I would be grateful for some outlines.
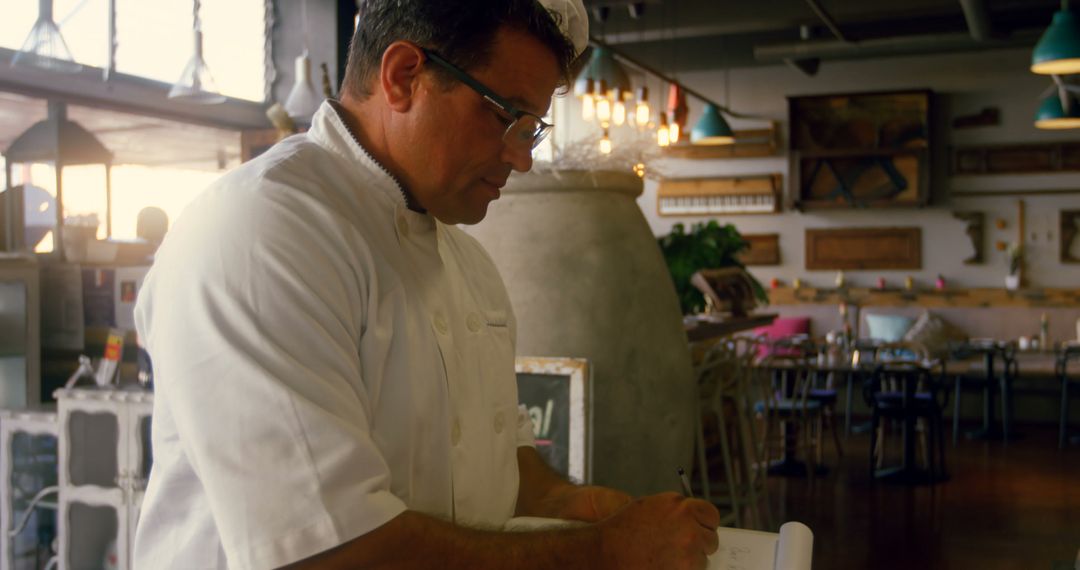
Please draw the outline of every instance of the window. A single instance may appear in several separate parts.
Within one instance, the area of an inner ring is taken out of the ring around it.
[[[116,66],[118,72],[171,83],[178,79],[193,51],[192,23],[193,3],[189,0],[116,0],[117,42]],[[264,101],[265,73],[265,0],[202,0],[200,15],[204,36],[204,56],[223,95],[258,102]],[[83,65],[104,68],[108,60],[108,0],[54,0],[54,17],[74,59]],[[38,17],[38,2],[34,0],[5,0],[0,25],[0,47],[18,50]]]
[[[265,0],[202,0],[200,17],[204,38],[204,57],[223,95],[259,102],[264,101],[265,53]],[[192,2],[180,0],[117,0],[117,68],[119,72],[150,78],[169,83],[176,81],[193,52]]]

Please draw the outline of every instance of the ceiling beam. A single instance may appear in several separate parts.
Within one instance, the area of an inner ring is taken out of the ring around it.
[[[271,125],[265,114],[265,104],[230,98],[222,104],[204,105],[174,101],[168,98],[169,84],[140,77],[115,72],[108,81],[103,81],[103,70],[86,66],[78,73],[62,74],[10,64],[15,50],[0,48],[0,90],[43,99],[63,101],[75,104],[170,119],[182,122],[235,130],[269,128]]]

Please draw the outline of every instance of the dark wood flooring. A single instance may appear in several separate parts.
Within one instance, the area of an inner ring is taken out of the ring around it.
[[[839,461],[831,444],[826,447],[827,474],[814,479],[770,477],[771,504],[780,521],[797,520],[806,523],[814,532],[814,570],[847,569],[968,569],[993,570],[1073,568],[1080,545],[1080,445],[1058,451],[1055,427],[1020,425],[1023,438],[1007,443],[960,440],[955,448],[948,442],[946,461],[951,477],[946,482],[925,486],[907,486],[873,481],[868,472],[869,434],[853,435],[845,440],[845,457]]]

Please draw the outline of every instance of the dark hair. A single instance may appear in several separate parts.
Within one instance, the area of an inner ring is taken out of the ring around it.
[[[562,72],[561,86],[568,84],[576,53],[571,42],[559,29],[558,15],[552,14],[536,0],[358,0],[359,14],[358,24],[350,45],[342,90],[364,99],[371,95],[370,81],[380,68],[382,55],[392,42],[404,40],[435,51],[451,62],[466,71],[484,66],[490,61],[492,44],[497,30],[504,26],[521,30],[535,37],[553,52]],[[441,79],[449,83],[449,76],[436,69]]]

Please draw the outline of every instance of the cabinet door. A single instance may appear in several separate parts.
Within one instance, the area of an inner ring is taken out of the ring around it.
[[[61,400],[60,477],[61,490],[59,524],[61,568],[116,568],[127,547],[127,501],[123,474],[128,452],[125,436],[126,414],[122,403],[100,399]]]
[[[126,546],[121,555],[123,561],[119,567],[124,569],[133,567],[133,557],[134,543],[141,505],[152,465],[151,434],[151,420],[152,404],[144,402],[133,402],[125,406],[125,424],[124,437],[126,438],[125,467],[127,498],[127,525]]]
[[[43,562],[52,557],[51,544],[57,530],[56,509],[57,496],[55,492],[41,496],[34,509],[29,508],[32,502],[44,489],[57,485],[57,440],[55,430],[55,417],[51,422],[25,422],[9,419],[0,420],[0,471],[3,479],[0,521],[4,539],[0,541],[0,569],[32,568],[35,560]],[[25,518],[25,523],[18,533],[9,535]]]

